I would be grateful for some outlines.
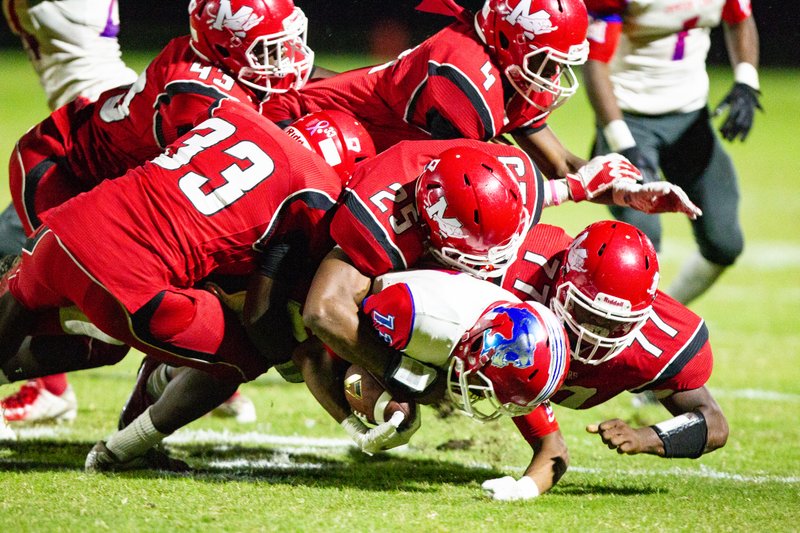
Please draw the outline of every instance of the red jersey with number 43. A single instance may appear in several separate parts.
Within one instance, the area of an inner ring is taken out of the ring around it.
[[[263,245],[282,234],[300,232],[304,235],[311,254],[320,259],[331,247],[328,213],[341,192],[341,180],[324,160],[292,139],[249,107],[228,99],[208,119],[168,148],[166,153],[114,180],[106,180],[91,191],[80,195],[47,213],[44,220],[81,265],[133,313],[152,297],[152,280],[182,287],[189,287],[216,270],[244,274],[253,270],[255,257],[254,246]]]
[[[354,70],[326,79],[310,82],[303,89],[272,97],[265,105],[264,115],[281,125],[307,113],[327,109],[335,109],[347,112],[358,117],[370,133],[379,152],[403,140],[466,138],[484,140],[524,127],[537,127],[544,124],[546,115],[526,101],[504,82],[505,76],[492,61],[471,24],[456,22],[435,34],[415,48],[405,51],[394,61],[381,65]],[[552,96],[546,93],[535,95],[543,106],[549,104]]]
[[[659,290],[654,301],[652,315],[628,347],[613,358],[598,365],[589,365],[573,359],[563,387],[550,399],[555,403],[574,409],[586,409],[607,401],[625,391],[640,392],[645,390],[668,391],[691,390],[705,385],[711,373],[713,360],[706,326],[703,319],[678,302]],[[534,300],[547,305],[555,292],[554,285],[567,248],[573,239],[560,228],[540,223],[529,232],[514,262],[500,281],[502,286],[523,300]],[[557,428],[554,418],[535,413],[514,420],[524,435],[542,436]]]
[[[234,79],[221,70],[200,59],[189,46],[189,35],[172,40],[148,66],[133,85],[104,92],[95,103],[87,105],[79,99],[53,112],[53,119],[64,140],[66,155],[70,168],[86,190],[104,179],[114,178],[158,155],[170,144],[198,123],[206,119],[221,100],[232,98],[259,110],[260,104],[250,91],[236,83]]]
[[[419,220],[415,199],[416,180],[427,164],[447,149],[460,146],[477,148],[496,157],[509,168],[518,180],[533,225],[540,219],[543,200],[543,177],[524,152],[512,146],[460,139],[443,141],[409,141],[403,142],[358,165],[333,218],[330,235],[350,258],[358,270],[365,275],[375,277],[390,271],[407,269],[416,265],[426,252],[427,231]]]

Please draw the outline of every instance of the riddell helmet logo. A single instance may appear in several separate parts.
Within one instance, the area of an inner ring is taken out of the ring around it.
[[[518,24],[523,28],[526,38],[531,39],[538,35],[550,33],[557,30],[559,26],[553,26],[550,14],[543,9],[541,9],[531,14],[531,8],[532,0],[522,0],[505,18],[507,22],[513,25]]]
[[[603,293],[599,293],[595,298],[594,302],[600,309],[618,309],[628,311],[631,309],[631,305],[629,301],[610,295]]]
[[[253,9],[248,6],[243,6],[235,13],[233,13],[230,0],[220,0],[219,8],[212,26],[213,28],[218,30],[227,29],[240,39],[245,37],[248,31],[262,22],[265,17],[255,15]]]

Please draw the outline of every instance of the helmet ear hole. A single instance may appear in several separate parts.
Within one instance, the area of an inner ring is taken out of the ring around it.
[[[505,34],[504,32],[499,32],[498,35],[499,38],[499,42],[501,49],[508,49],[510,42],[508,38]]]
[[[230,57],[230,53],[228,49],[218,44],[214,44],[215,48],[216,51],[221,57],[226,58]]]

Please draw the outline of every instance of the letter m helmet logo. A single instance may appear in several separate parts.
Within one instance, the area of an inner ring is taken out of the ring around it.
[[[219,5],[220,7],[212,27],[218,30],[225,28],[234,33],[237,37],[241,38],[245,37],[248,31],[262,22],[265,16],[256,16],[252,7],[246,6],[240,7],[236,13],[233,13],[230,0],[221,0]]]
[[[543,8],[531,14],[532,0],[522,0],[517,5],[505,18],[507,22],[513,25],[519,24],[522,28],[527,38],[532,40],[535,36],[553,32],[559,28],[552,25],[550,14]]]

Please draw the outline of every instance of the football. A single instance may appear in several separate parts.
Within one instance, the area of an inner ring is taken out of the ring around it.
[[[344,392],[352,411],[367,424],[374,425],[388,421],[395,412],[402,411],[406,416],[400,428],[406,427],[416,416],[417,407],[415,401],[396,401],[379,379],[363,368],[357,365],[351,365],[346,372],[344,382]]]

